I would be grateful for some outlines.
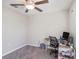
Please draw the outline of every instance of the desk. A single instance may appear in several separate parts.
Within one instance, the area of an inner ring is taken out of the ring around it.
[[[59,49],[58,50],[60,51],[58,52],[58,59],[74,59],[75,53],[74,52],[75,49],[74,48],[71,48],[69,46],[65,46],[65,45],[59,45]],[[63,53],[63,52],[69,51],[68,53]],[[68,55],[68,56],[65,56],[65,55]],[[62,52],[62,51],[64,51]],[[62,53],[61,53],[62,52]]]
[[[60,43],[60,39],[58,42],[59,42],[59,48],[57,49],[58,51],[58,59],[74,59],[75,53],[75,49],[69,46],[67,46],[63,44]],[[45,41],[45,43],[47,48],[45,49],[55,49],[52,47],[50,47],[50,41],[46,41],[48,42],[47,45]],[[61,52],[62,50],[64,55],[61,55]],[[72,53],[72,51],[73,51],[73,52]],[[65,56],[65,54],[66,54],[66,55]]]

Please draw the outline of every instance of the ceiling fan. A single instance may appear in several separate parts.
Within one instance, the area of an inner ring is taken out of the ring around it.
[[[26,8],[25,12],[27,12],[31,9],[36,9],[37,11],[42,12],[43,10],[35,6],[38,5],[48,3],[48,0],[23,0],[23,4],[9,4],[12,6],[16,8],[19,6],[25,6]]]

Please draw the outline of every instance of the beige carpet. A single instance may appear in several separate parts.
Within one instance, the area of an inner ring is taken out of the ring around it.
[[[11,53],[3,57],[2,59],[58,59],[56,58],[52,55],[49,54],[49,51],[35,47],[31,46],[26,46],[22,48]]]

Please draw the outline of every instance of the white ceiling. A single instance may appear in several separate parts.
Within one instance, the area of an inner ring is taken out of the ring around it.
[[[74,0],[49,0],[49,3],[43,4],[36,6],[43,10],[43,12],[41,12],[41,13],[49,12],[53,12],[63,10],[68,10],[73,1]],[[34,9],[35,10],[31,10],[27,13],[25,13],[26,8],[24,7],[15,8],[10,6],[9,4],[14,3],[22,3],[22,0],[2,0],[2,3],[3,7],[11,8],[24,14],[33,14],[40,13],[40,12],[38,12],[38,11]]]

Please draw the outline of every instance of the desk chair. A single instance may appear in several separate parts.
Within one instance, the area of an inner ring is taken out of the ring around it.
[[[54,54],[57,58],[58,54],[58,48],[59,44],[58,41],[56,37],[49,36],[50,42],[50,47],[54,48],[55,49],[51,49],[50,54],[50,55],[54,53]]]

